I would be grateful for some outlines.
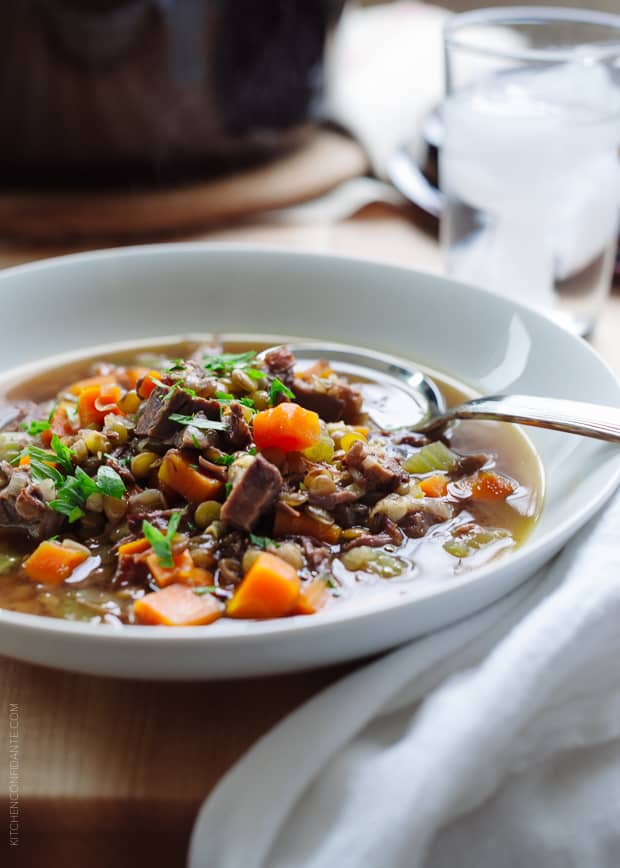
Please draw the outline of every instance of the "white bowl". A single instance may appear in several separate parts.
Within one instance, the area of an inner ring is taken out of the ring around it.
[[[620,387],[615,377],[590,347],[536,312],[494,295],[445,279],[397,267],[333,257],[282,252],[228,245],[177,244],[136,247],[67,256],[0,272],[1,337],[0,372],[44,357],[105,343],[192,332],[235,332],[296,335],[358,344],[410,358],[462,380],[485,393],[515,392],[572,398],[612,404],[620,404]],[[28,661],[93,674],[171,679],[246,676],[289,671],[353,659],[387,649],[473,613],[512,590],[543,564],[609,497],[620,479],[620,449],[595,441],[530,428],[546,472],[547,492],[543,513],[532,535],[517,552],[464,577],[403,594],[347,600],[316,616],[261,622],[221,621],[204,628],[105,627],[0,611],[0,653]]]

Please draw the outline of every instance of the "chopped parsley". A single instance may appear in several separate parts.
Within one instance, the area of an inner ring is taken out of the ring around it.
[[[160,531],[146,519],[142,522],[142,533],[151,545],[162,567],[170,569],[174,567],[172,551],[172,542],[177,531],[182,512],[177,510],[170,518],[165,535]]]
[[[184,360],[179,358],[177,358],[172,360],[170,366],[163,369],[165,373],[173,372],[183,370],[185,370],[186,366]]]
[[[220,392],[216,392],[214,397],[222,403],[228,404],[234,401],[250,408],[255,409],[254,401],[248,397],[237,397],[233,394]]]
[[[223,454],[218,456],[213,459],[213,463],[217,465],[226,466],[230,466],[235,460],[235,455]]]
[[[125,484],[114,469],[106,465],[101,465],[95,477],[91,477],[79,466],[75,468],[75,475],[68,476],[57,485],[56,499],[50,502],[50,507],[67,517],[70,523],[74,522],[84,516],[84,506],[89,496],[95,493],[121,500],[126,490]]]
[[[204,595],[210,593],[222,592],[221,589],[214,585],[194,587],[192,589],[195,593],[199,595]]]
[[[37,420],[39,421],[31,421],[29,424],[23,423],[20,424],[20,429],[25,431],[31,436],[35,436],[45,431],[50,429],[50,421]]]
[[[255,535],[250,533],[249,537],[250,541],[253,545],[263,549],[265,549],[269,546],[275,547],[279,547],[279,543],[268,537],[263,537]]]
[[[57,434],[53,434],[51,441],[51,447],[57,458],[62,470],[66,473],[73,473],[73,466],[72,457],[75,453],[61,441]]]
[[[226,353],[215,355],[206,355],[202,358],[204,362],[203,366],[205,370],[221,375],[225,374],[229,374],[236,369],[241,369],[248,372],[248,367],[255,358],[256,354],[255,350],[237,354]]]
[[[278,395],[282,394],[290,400],[295,400],[295,395],[278,377],[274,377],[269,393],[269,399],[271,404],[274,404]]]
[[[226,430],[228,427],[225,422],[211,420],[194,415],[190,416],[174,413],[167,417],[172,421],[182,425],[195,427],[200,430]]]
[[[232,489],[232,484],[228,482],[226,482],[225,485],[225,490],[226,496],[227,498],[230,494]]]
[[[199,440],[197,436],[194,432],[191,432],[192,443],[196,449],[200,449],[201,445]]]

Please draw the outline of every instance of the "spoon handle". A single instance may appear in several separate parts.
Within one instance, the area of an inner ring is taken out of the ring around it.
[[[425,431],[438,427],[454,419],[481,419],[506,421],[583,435],[620,444],[620,409],[612,407],[570,400],[518,395],[499,395],[480,398],[449,409],[423,427]]]

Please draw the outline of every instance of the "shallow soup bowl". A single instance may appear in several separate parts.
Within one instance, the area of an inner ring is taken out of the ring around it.
[[[67,256],[0,272],[0,390],[93,352],[99,345],[137,346],[201,334],[288,336],[342,342],[375,349],[412,360],[479,393],[520,392],[618,405],[620,388],[614,375],[588,345],[529,308],[450,280],[392,266],[336,257],[291,253],[231,245],[175,244],[137,247]],[[533,532],[517,550],[470,573],[363,595],[353,595],[317,615],[258,622],[223,620],[206,627],[125,627],[73,622],[0,610],[0,653],[35,663],[94,674],[165,679],[222,678],[284,672],[349,660],[376,653],[454,622],[499,599],[536,572],[611,495],[620,479],[620,450],[606,443],[532,428],[527,433],[539,454],[546,483],[544,506]]]

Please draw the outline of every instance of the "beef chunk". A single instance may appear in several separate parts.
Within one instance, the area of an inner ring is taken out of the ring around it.
[[[259,454],[242,474],[234,485],[221,510],[221,519],[230,524],[247,532],[251,531],[263,514],[275,503],[282,486],[282,478],[279,470]]]
[[[465,455],[460,457],[452,471],[453,475],[458,477],[473,474],[484,466],[490,460],[490,456],[484,453]]]
[[[287,385],[291,385],[294,374],[295,357],[287,347],[282,346],[274,349],[265,355],[265,360],[268,370],[272,375],[276,376]]]
[[[305,408],[317,412],[320,417],[327,422],[343,421],[347,423],[353,423],[357,421],[360,414],[362,403],[362,397],[358,390],[342,382],[326,380],[313,383],[296,377],[291,387],[299,404]]]
[[[366,482],[368,490],[386,492],[395,490],[404,478],[403,470],[394,459],[386,456],[381,460],[370,452],[365,444],[361,441],[355,441],[343,459],[348,468],[358,471]]]
[[[174,414],[189,416],[202,412],[207,418],[215,420],[220,418],[220,406],[218,400],[193,397],[182,389],[176,389],[166,392],[156,387],[151,393],[142,410],[137,422],[135,431],[137,436],[156,438],[160,440],[166,440],[175,436],[179,429],[178,423],[169,420],[169,415]]]
[[[63,516],[52,509],[45,501],[41,492],[36,483],[32,482],[26,474],[20,474],[4,461],[1,469],[3,478],[7,483],[0,493],[0,529],[18,531],[26,534],[33,540],[37,542],[55,535],[59,530],[63,522]],[[16,483],[21,475],[23,483],[21,488]]]
[[[47,414],[36,403],[29,401],[18,401],[13,403],[0,402],[0,431],[17,431],[22,423],[27,423],[33,420],[44,418]]]
[[[331,511],[335,510],[337,507],[355,502],[364,494],[364,490],[357,490],[354,488],[340,488],[335,491],[323,494],[314,492],[309,492],[308,499],[309,503],[315,506]]]
[[[227,448],[231,450],[241,450],[251,444],[252,440],[251,432],[243,414],[242,405],[236,402],[231,402],[230,407],[230,414],[226,418],[228,427],[227,431],[223,433],[223,439]]]
[[[213,398],[217,390],[218,384],[217,378],[212,375],[207,373],[203,367],[197,360],[190,359],[183,362],[183,367],[176,371],[169,371],[166,373],[165,382],[172,384],[179,382],[185,387],[194,391],[201,397]]]
[[[172,443],[176,448],[181,450],[188,449],[198,449],[203,450],[213,446],[217,446],[219,439],[219,432],[216,430],[205,430],[190,426],[183,425],[172,438]],[[197,418],[206,418],[201,412]]]
[[[414,538],[420,538],[424,536],[433,525],[441,521],[441,518],[427,510],[422,509],[409,513],[398,523],[407,537]]]

